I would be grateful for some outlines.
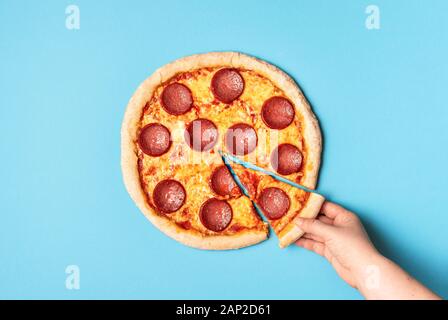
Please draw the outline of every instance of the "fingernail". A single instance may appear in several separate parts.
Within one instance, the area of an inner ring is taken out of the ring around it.
[[[296,217],[295,222],[298,226],[302,226],[304,222],[303,218],[297,218]]]

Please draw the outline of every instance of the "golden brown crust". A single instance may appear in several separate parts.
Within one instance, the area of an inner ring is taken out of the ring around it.
[[[124,183],[131,197],[147,218],[158,228],[169,236],[187,245],[203,249],[233,249],[255,244],[266,239],[268,231],[266,227],[262,230],[248,229],[233,235],[206,235],[194,230],[186,230],[180,227],[162,215],[158,214],[147,202],[145,193],[141,186],[138,168],[138,151],[136,147],[137,134],[144,106],[151,98],[157,87],[180,72],[187,72],[195,69],[209,67],[230,67],[251,69],[273,81],[288,97],[295,105],[298,111],[303,117],[303,130],[307,157],[302,184],[310,188],[314,188],[316,184],[320,161],[321,143],[320,131],[316,120],[306,100],[300,90],[291,78],[277,68],[261,60],[237,52],[212,52],[210,53],[194,55],[177,60],[158,69],[147,79],[142,83],[130,100],[124,116],[121,133],[122,137],[121,142],[122,153],[121,161]]]
[[[315,218],[319,213],[325,198],[319,194],[315,193],[311,193],[306,203],[297,216],[290,222],[284,227],[278,235],[279,239],[279,245],[282,249],[288,246],[299,239],[304,233],[295,223],[294,221],[297,217],[306,218]]]

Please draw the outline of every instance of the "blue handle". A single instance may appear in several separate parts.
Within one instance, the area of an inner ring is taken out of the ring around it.
[[[232,155],[219,151],[219,152],[223,158],[225,163],[231,168],[229,160],[246,168],[261,172],[270,176],[277,180],[278,180],[292,186],[303,190],[310,193],[314,193],[319,194],[319,193],[315,191],[287,179],[272,172],[257,166],[251,163],[242,160]],[[239,186],[242,188],[243,192],[247,195],[247,190],[241,184],[237,176],[236,180]],[[234,176],[236,176],[232,169],[231,171]]]

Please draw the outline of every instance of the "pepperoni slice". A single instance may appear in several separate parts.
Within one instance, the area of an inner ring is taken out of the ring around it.
[[[226,103],[230,103],[239,97],[243,93],[244,89],[244,81],[242,77],[238,71],[234,69],[228,68],[224,68],[216,72],[213,77],[211,83],[211,88],[213,93],[216,98],[222,102]]]
[[[224,230],[230,223],[232,219],[233,215],[232,209],[230,205],[224,200],[220,200],[215,198],[212,198],[204,202],[200,210],[200,218],[201,222],[206,228],[215,232],[219,232]]]
[[[289,126],[292,122],[294,118],[295,114],[294,108],[291,102],[285,98],[277,96],[276,97],[272,97],[265,101],[262,107],[261,115],[264,122],[269,128],[281,130]]]
[[[207,119],[196,119],[191,122],[187,127],[184,135],[186,143],[194,150],[199,151],[208,151],[214,147],[218,139],[218,130],[214,123]]]
[[[185,113],[189,111],[193,105],[193,98],[190,89],[184,85],[179,83],[173,83],[164,88],[161,97],[162,106],[165,110],[165,111],[173,115],[180,115]]]
[[[211,177],[210,182],[211,187],[213,191],[217,194],[221,196],[240,196],[240,191],[238,186],[231,175],[228,169],[225,165],[221,165],[214,170]]]
[[[166,127],[160,124],[152,123],[145,126],[140,132],[138,139],[138,143],[141,150],[146,154],[155,157],[160,156],[167,152],[171,145],[170,132]]]
[[[181,183],[175,180],[170,179],[164,180],[158,183],[154,189],[153,194],[153,199],[154,203],[158,210],[164,213],[171,213],[176,211],[181,208],[185,201],[186,197],[186,193],[184,188]]]
[[[279,173],[283,175],[288,175],[299,171],[301,167],[303,158],[301,153],[298,148],[291,144],[281,144],[272,152],[271,157],[271,164],[274,169]]]
[[[257,202],[261,208],[263,212],[268,219],[274,220],[278,219],[282,217],[286,214],[289,209],[290,205],[290,200],[287,194],[282,190],[278,188],[274,187],[270,187],[263,190],[258,198]]]
[[[235,155],[245,155],[251,152],[256,148],[257,144],[257,136],[256,132],[252,126],[243,123],[239,123],[232,126],[228,129],[226,133],[225,140],[226,147],[228,151]]]

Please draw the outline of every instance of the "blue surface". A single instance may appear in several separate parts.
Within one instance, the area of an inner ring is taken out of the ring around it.
[[[339,279],[328,263],[320,257],[295,247],[279,250],[275,236],[259,245],[239,251],[209,252],[188,248],[163,235],[146,220],[128,196],[121,179],[119,132],[124,109],[135,88],[159,66],[185,55],[216,50],[236,50],[259,56],[279,66],[297,79],[310,101],[321,123],[325,138],[324,155],[319,191],[360,214],[374,241],[382,251],[439,294],[448,298],[448,215],[445,202],[448,188],[448,110],[446,97],[448,80],[447,1],[375,1],[381,11],[381,30],[367,30],[364,25],[367,1],[288,1],[257,5],[258,1],[201,2],[197,1],[138,2],[122,1],[8,1],[0,0],[0,144],[1,148],[0,185],[0,298],[361,298],[359,294]],[[73,31],[65,29],[65,7],[73,2],[81,11],[81,30]],[[79,265],[81,272],[81,290],[65,289],[65,267],[72,264]]]

